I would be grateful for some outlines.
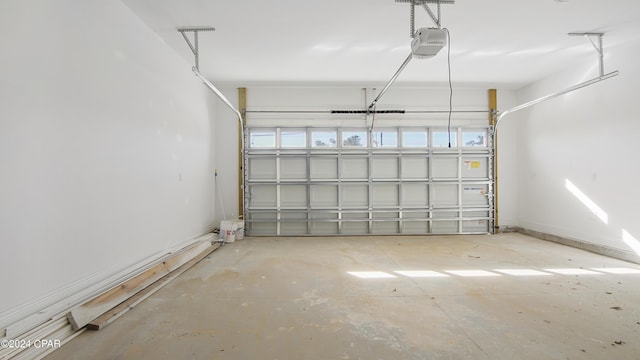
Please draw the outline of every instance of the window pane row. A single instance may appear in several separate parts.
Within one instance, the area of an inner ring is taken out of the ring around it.
[[[278,147],[285,148],[334,148],[338,147],[349,148],[367,147],[384,148],[411,147],[415,148],[426,147],[458,147],[459,132],[462,147],[487,147],[487,129],[438,129],[417,128],[399,129],[395,128],[383,129],[378,129],[372,132],[370,138],[368,129],[330,129],[324,128],[298,129],[282,128],[278,130],[274,129],[252,128],[249,132],[250,141],[248,145],[252,148],[274,148]]]

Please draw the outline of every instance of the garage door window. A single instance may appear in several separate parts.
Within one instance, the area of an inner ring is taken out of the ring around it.
[[[364,130],[354,130],[350,131],[348,130],[342,132],[342,143],[343,147],[367,147],[367,132]]]
[[[452,129],[450,133],[446,130],[433,130],[433,147],[449,147],[450,143],[452,148],[457,146],[457,130]]]
[[[463,130],[462,137],[463,142],[463,146],[468,147],[486,147],[486,131],[468,130]]]
[[[281,146],[284,148],[302,148],[306,147],[306,129],[283,129],[281,132]]]
[[[372,147],[398,147],[398,133],[396,129],[391,129],[387,130],[374,131],[372,134]]]
[[[425,130],[404,130],[402,133],[402,147],[427,147],[428,143],[427,138],[428,140],[427,131]]]
[[[314,130],[311,135],[312,147],[336,147],[337,145],[336,139],[337,139],[337,130]]]
[[[250,147],[255,148],[276,148],[276,131],[273,129],[255,129],[250,131]]]

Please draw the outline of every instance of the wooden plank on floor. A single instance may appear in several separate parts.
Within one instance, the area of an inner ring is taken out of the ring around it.
[[[87,329],[92,330],[100,330],[119,318],[120,317],[160,289],[207,256],[219,247],[220,247],[220,243],[216,243],[211,247],[206,249],[198,255],[172,272],[166,275],[149,286],[92,321],[87,324]]]
[[[87,302],[74,308],[66,314],[74,330],[82,328],[90,322],[124,301],[178,268],[208,248],[213,246],[210,241],[199,241],[171,255],[166,259],[147,270],[137,275],[125,282],[109,290]]]

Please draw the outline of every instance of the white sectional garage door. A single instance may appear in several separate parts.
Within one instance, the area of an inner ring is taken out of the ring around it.
[[[389,128],[377,129],[370,133],[366,128],[253,128],[247,130],[247,146],[245,160],[245,213],[246,231],[251,235],[354,235],[377,234],[442,234],[487,233],[493,229],[493,196],[492,169],[493,163],[490,129],[485,127],[440,128]]]

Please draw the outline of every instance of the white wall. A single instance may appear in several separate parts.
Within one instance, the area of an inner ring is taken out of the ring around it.
[[[620,70],[619,76],[522,111],[513,120],[520,126],[519,149],[519,189],[518,224],[525,228],[631,252],[631,248],[623,239],[623,232],[640,240],[640,227],[638,205],[640,198],[638,155],[637,147],[640,128],[637,93],[640,74],[637,60],[640,53],[640,42],[636,40],[614,47],[606,47],[607,37],[605,37],[606,71]],[[564,71],[536,83],[520,91],[519,97],[522,102],[554,92],[594,77],[598,74],[595,52],[580,59]],[[602,220],[565,186],[567,179],[607,215],[606,222]]]
[[[330,85],[284,85],[278,86],[253,86],[247,88],[247,110],[356,110],[365,108],[365,97],[362,87]],[[216,148],[218,170],[223,199],[228,217],[238,217],[237,173],[237,122],[232,112],[222,106],[218,106]],[[378,104],[378,110],[448,110],[449,87],[425,87],[396,84],[382,97]],[[324,126],[328,125],[365,127],[364,115],[294,114],[264,114],[248,113],[247,118],[248,123],[253,126]],[[503,218],[502,225],[511,226],[516,225],[517,193],[514,186],[518,175],[513,169],[515,152],[508,150],[499,160],[503,170],[504,183],[499,202]],[[395,115],[376,115],[376,125],[399,126],[408,125],[447,126],[447,114],[413,114]],[[486,88],[457,88],[454,83],[454,110],[488,110],[488,93]],[[452,126],[475,124],[484,125],[488,123],[488,113],[476,114],[453,114]],[[499,106],[515,106],[515,96],[511,90],[498,91]],[[237,86],[228,85],[220,88],[233,103],[237,104]],[[501,131],[505,134],[510,134],[514,128],[508,124]],[[373,92],[369,91],[366,104],[370,103],[375,97]],[[511,144],[513,137],[508,135],[505,144]]]
[[[0,5],[0,173],[0,272],[3,280],[0,301],[0,326],[4,326],[147,258],[167,251],[214,229],[214,163],[212,118],[215,105],[206,89],[191,72],[191,64],[183,60],[119,1],[101,0],[84,1],[78,0],[3,0]]]

